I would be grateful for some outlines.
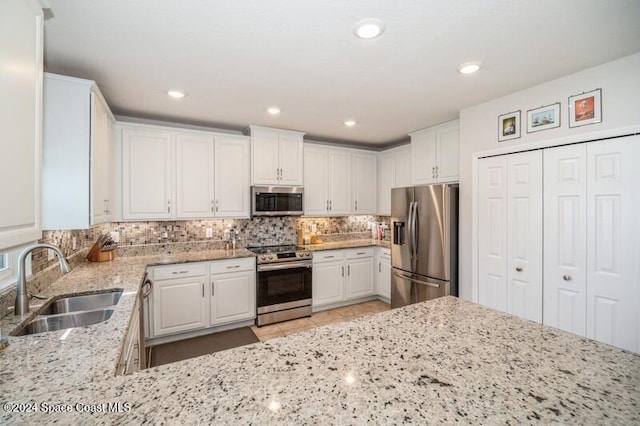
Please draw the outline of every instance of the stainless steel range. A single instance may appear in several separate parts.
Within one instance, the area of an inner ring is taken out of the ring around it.
[[[312,312],[312,255],[310,251],[300,247],[291,245],[287,246],[275,246],[249,247],[257,256],[257,313],[256,324],[260,326],[302,317],[310,316]]]

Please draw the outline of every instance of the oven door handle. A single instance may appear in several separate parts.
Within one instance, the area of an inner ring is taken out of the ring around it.
[[[257,272],[280,270],[298,268],[302,268],[300,267],[311,269],[312,267],[312,263],[307,261],[295,261],[291,262],[287,262],[282,264],[270,265],[257,265]]]

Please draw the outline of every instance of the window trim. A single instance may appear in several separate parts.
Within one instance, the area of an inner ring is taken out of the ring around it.
[[[11,251],[4,252],[7,256],[7,269],[0,272],[0,293],[7,291],[11,287],[16,285],[19,266],[18,265],[19,257],[26,246],[22,246]],[[28,280],[32,276],[31,265],[31,254],[25,259],[25,271]]]

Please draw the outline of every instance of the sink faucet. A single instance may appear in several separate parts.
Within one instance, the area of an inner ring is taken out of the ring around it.
[[[26,248],[21,254],[18,261],[19,267],[16,294],[15,308],[14,315],[23,315],[29,312],[29,301],[26,283],[26,256],[34,250],[40,248],[47,248],[53,250],[59,260],[62,273],[65,274],[70,271],[70,267],[60,249],[56,246],[44,243],[36,243]]]

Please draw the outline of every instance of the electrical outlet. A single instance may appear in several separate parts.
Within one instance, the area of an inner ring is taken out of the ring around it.
[[[367,224],[367,230],[371,230],[372,226],[372,222],[370,221],[368,221]]]
[[[120,233],[117,231],[111,231],[110,234],[111,237],[115,243],[118,243],[120,239]]]
[[[47,260],[50,261],[54,259],[55,255],[54,251],[50,249],[47,249]]]
[[[317,226],[316,224],[312,224],[311,227],[311,231],[312,233],[316,233],[317,231]]]
[[[77,248],[77,239],[76,237],[72,237],[72,250],[74,250],[74,252]]]
[[[206,228],[205,232],[206,236],[206,238],[212,238],[213,236],[213,229],[211,228]]]

